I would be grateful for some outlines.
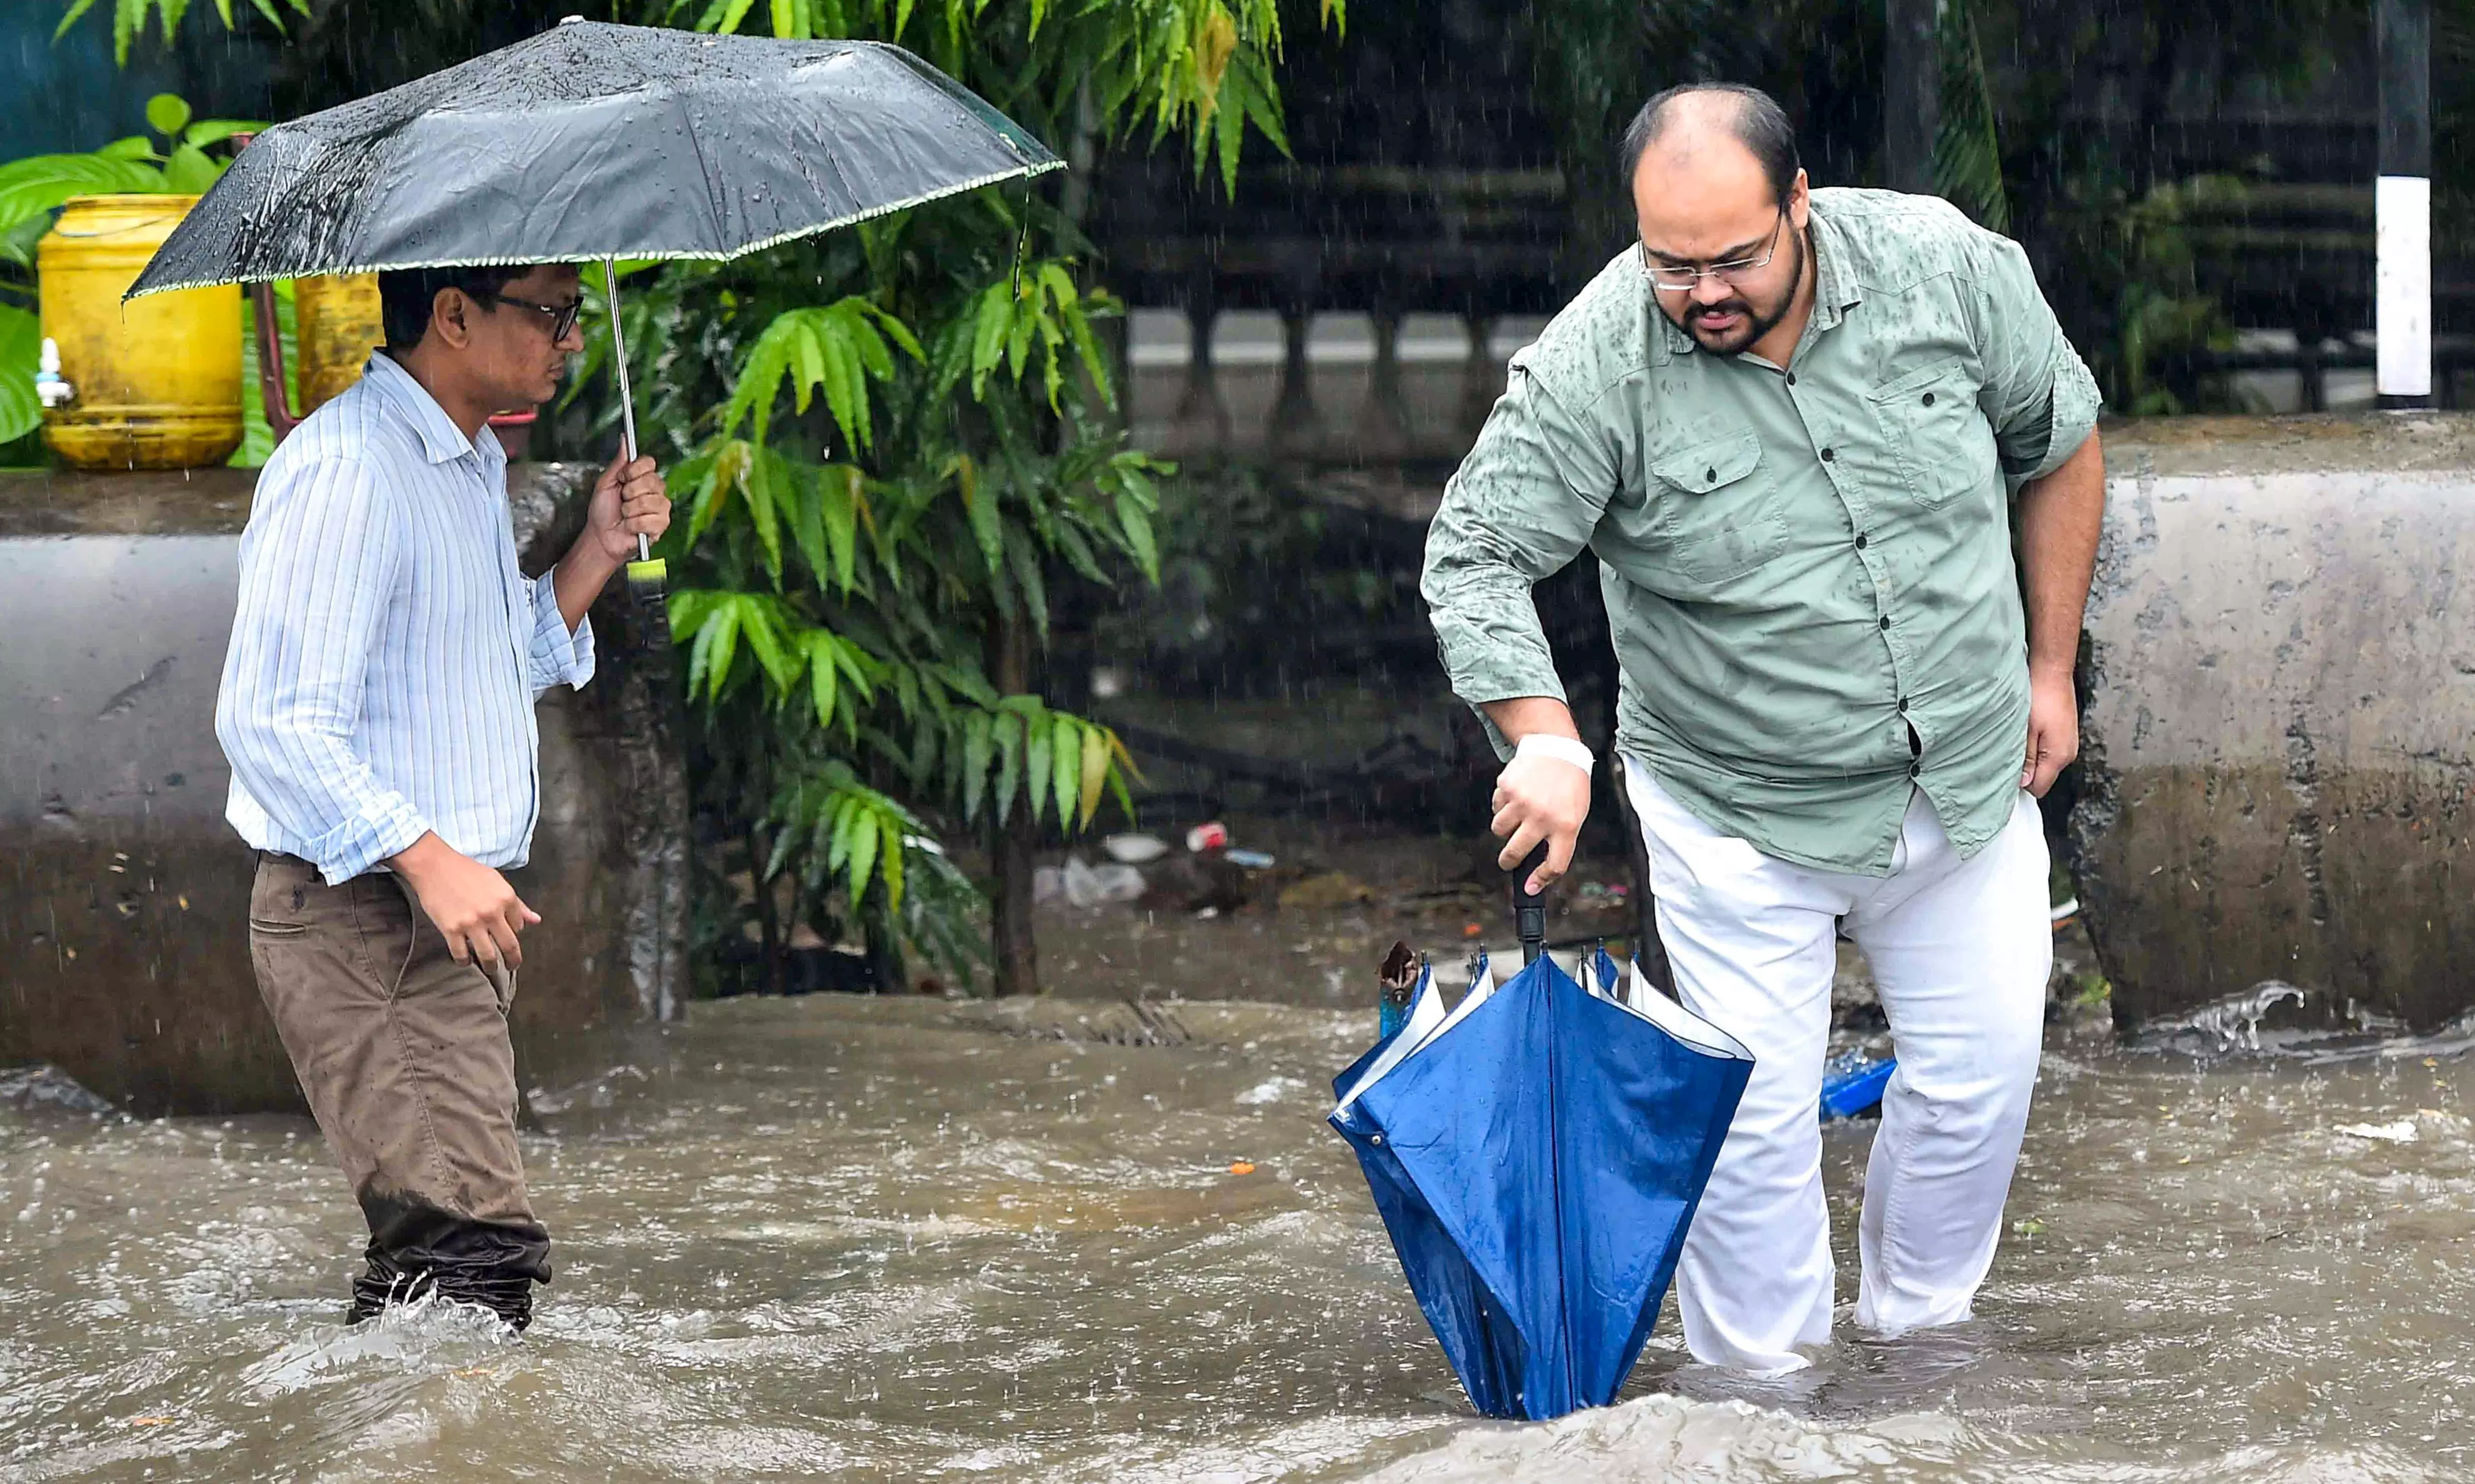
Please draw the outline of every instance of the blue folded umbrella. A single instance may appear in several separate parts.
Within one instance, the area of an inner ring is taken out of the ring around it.
[[[1741,1043],[1662,996],[1639,990],[1641,1004],[1583,987],[1542,957],[1499,986],[1482,962],[1469,994],[1447,1015],[1430,973],[1423,978],[1404,1026],[1337,1077],[1332,1123],[1357,1153],[1414,1295],[1476,1408],[1491,1416],[1544,1419],[1613,1400],[1640,1352],[1673,1275],[1685,1233],[1752,1066]]]

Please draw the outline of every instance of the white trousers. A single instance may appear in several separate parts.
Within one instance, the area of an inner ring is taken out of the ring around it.
[[[1973,859],[1961,861],[1924,796],[1913,793],[1887,879],[1836,873],[1788,864],[1707,827],[1629,759],[1625,771],[1647,839],[1659,928],[1683,1005],[1744,1041],[1757,1060],[1680,1257],[1677,1292],[1690,1352],[1701,1362],[1777,1375],[1809,1363],[1798,1350],[1829,1341],[1834,1272],[1820,1163],[1818,1103],[1830,1022],[1836,919],[1843,918],[1873,967],[1898,1056],[1868,1166],[1859,1238],[1862,1271],[1854,1320],[1861,1328],[1888,1335],[1964,1320],[1993,1259],[2037,1071],[2052,952],[2046,845],[2035,801],[2022,791],[2009,826]]]

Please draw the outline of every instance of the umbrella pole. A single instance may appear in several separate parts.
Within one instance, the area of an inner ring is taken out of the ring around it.
[[[634,462],[639,450],[633,413],[630,377],[614,259],[606,255],[602,261],[605,282],[605,298],[613,342],[613,356],[623,418],[623,451],[625,462]],[[662,632],[667,633],[666,596],[666,561],[650,557],[649,538],[638,533],[639,558],[626,564],[626,577],[630,594],[640,604],[662,609]]]

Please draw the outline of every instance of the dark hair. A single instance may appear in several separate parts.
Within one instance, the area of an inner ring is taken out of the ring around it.
[[[1777,102],[1760,89],[1738,84],[1698,83],[1670,87],[1651,98],[1626,129],[1620,149],[1623,188],[1629,192],[1644,152],[1666,129],[1671,105],[1687,94],[1717,93],[1733,97],[1738,105],[1725,118],[1729,133],[1756,158],[1778,204],[1785,204],[1801,166],[1793,125]]]
[[[486,267],[445,267],[387,271],[378,274],[385,348],[391,354],[402,355],[416,347],[426,335],[438,291],[452,286],[479,301],[489,301],[511,282],[531,271],[532,264]]]

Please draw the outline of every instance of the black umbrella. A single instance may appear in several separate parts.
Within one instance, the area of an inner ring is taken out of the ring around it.
[[[723,259],[989,184],[1062,168],[1064,163],[1029,133],[928,63],[894,45],[854,41],[791,41],[570,20],[538,36],[392,89],[272,128],[257,137],[162,244],[128,297],[208,285],[407,268],[603,260],[628,456],[636,445],[613,258]],[[659,565],[630,564],[631,583],[659,582]]]

